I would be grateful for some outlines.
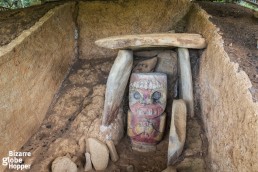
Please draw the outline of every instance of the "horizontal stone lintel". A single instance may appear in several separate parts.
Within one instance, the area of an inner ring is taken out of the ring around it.
[[[95,41],[95,44],[101,47],[107,48],[110,49],[130,49],[134,50],[151,47],[178,47],[196,49],[202,49],[206,47],[206,42],[204,38],[199,34],[181,33],[158,33],[156,34],[146,34],[132,35],[114,36],[101,39]]]

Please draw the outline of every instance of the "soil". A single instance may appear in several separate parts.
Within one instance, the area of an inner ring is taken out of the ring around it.
[[[104,103],[105,86],[107,78],[115,57],[101,59],[103,58],[87,60],[78,59],[73,66],[69,74],[65,79],[60,89],[52,102],[45,119],[37,133],[26,143],[20,151],[28,151],[32,152],[32,157],[26,158],[24,164],[32,164],[32,171],[49,171],[53,160],[59,156],[68,156],[77,164],[79,171],[83,171],[85,160],[84,154],[86,150],[85,141],[92,126],[101,116]],[[211,21],[217,25],[221,30],[220,32],[225,42],[225,49],[229,55],[232,61],[239,63],[241,69],[247,73],[251,80],[254,88],[251,90],[255,95],[258,84],[258,53],[256,47],[255,33],[258,29],[257,19],[252,17],[252,11],[233,4],[210,3],[206,2],[199,2],[199,5],[203,7],[212,16]],[[195,104],[195,118],[187,118],[187,136],[185,146],[182,154],[175,165],[178,171],[207,171],[204,160],[207,154],[208,143],[204,133],[198,97],[199,91],[198,80],[199,58],[202,52],[197,50],[190,50],[193,75]],[[128,166],[133,165],[135,171],[148,171],[152,172],[161,171],[166,169],[169,125],[167,125],[164,139],[157,146],[157,151],[149,153],[139,153],[131,149],[131,144],[129,139],[126,135],[116,147],[120,158],[115,164],[111,160],[106,171],[126,171]],[[20,10],[1,12],[0,20],[1,24],[0,29],[0,45],[7,44],[24,30],[32,26],[40,17],[57,4],[53,4],[37,7],[32,7],[25,10]],[[167,109],[171,109],[170,105]],[[256,98],[254,95],[254,102]]]
[[[21,34],[21,32],[29,28],[35,24],[45,13],[59,4],[61,3],[56,2],[54,3],[48,3],[40,6],[36,6],[30,7],[24,9],[20,9],[4,11],[0,11],[0,47],[9,43],[15,38]]]
[[[253,86],[250,90],[253,96],[253,101],[256,102],[258,101],[258,49],[257,45],[258,35],[258,19],[253,16],[252,10],[246,8],[235,4],[229,4],[210,2],[197,2],[208,14],[212,16],[210,19],[220,30],[220,34],[224,40],[224,44],[225,50],[229,56],[231,61],[235,62],[239,64],[239,69],[245,71],[249,77]]]

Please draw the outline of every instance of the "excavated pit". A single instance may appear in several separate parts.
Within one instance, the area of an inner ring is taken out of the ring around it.
[[[0,141],[3,145],[0,150],[1,158],[7,156],[8,150],[28,151],[32,153],[31,157],[24,158],[24,164],[32,164],[30,171],[50,171],[53,160],[59,156],[67,155],[75,162],[80,171],[83,171],[85,160],[84,154],[87,149],[85,143],[88,133],[98,127],[97,122],[101,119],[104,103],[105,86],[108,75],[118,51],[99,48],[93,42],[100,38],[117,35],[147,33],[167,32],[173,30],[177,32],[200,33],[205,37],[208,45],[206,50],[190,50],[191,63],[194,88],[195,114],[194,118],[187,117],[187,137],[183,152],[175,166],[178,171],[246,171],[251,171],[258,168],[255,163],[257,149],[257,144],[255,140],[257,136],[257,104],[252,101],[252,96],[249,90],[250,86],[250,80],[244,72],[239,70],[237,64],[230,61],[223,47],[221,36],[217,33],[217,29],[208,19],[208,15],[198,7],[185,0],[180,1],[167,1],[163,3],[157,1],[151,4],[143,1],[117,2],[91,2],[67,3],[63,5],[52,5],[56,7],[46,13],[30,30],[1,48],[0,52],[1,72],[5,74],[3,79],[13,77],[12,84],[16,87],[8,90],[5,85],[0,84],[1,92],[1,106],[6,105],[4,110],[0,112],[10,115],[2,119],[1,130]],[[146,153],[139,153],[131,149],[129,138],[126,135],[116,147],[120,158],[118,162],[109,161],[107,171],[126,171],[131,164],[135,171],[161,171],[166,168],[169,124],[167,124],[164,139],[158,144],[156,152]],[[4,97],[13,90],[17,90],[17,94],[11,95],[7,102],[15,106],[8,106]],[[19,74],[8,71],[8,66],[24,73]],[[171,99],[167,106],[167,114],[171,113]],[[128,106],[126,102],[123,110],[127,113]],[[19,87],[26,84],[30,89]],[[26,81],[18,79],[28,76]],[[35,47],[24,51],[27,46]],[[13,144],[13,138],[20,140]],[[16,104],[17,95],[21,97]],[[65,49],[61,54],[56,52]],[[4,169],[4,166],[0,166],[0,170]],[[227,126],[235,129],[230,130]],[[24,57],[28,58],[23,62]],[[39,43],[34,46],[35,42]]]

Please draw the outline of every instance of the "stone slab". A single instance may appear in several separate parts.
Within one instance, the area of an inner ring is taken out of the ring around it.
[[[184,146],[186,135],[186,117],[187,111],[185,102],[182,100],[174,100],[173,102],[172,109],[172,113],[170,131],[169,136],[168,155],[168,165],[174,165],[177,159],[180,155],[182,152]]]
[[[132,69],[133,61],[133,55],[132,51],[128,50],[120,50],[114,63],[109,74],[106,87],[105,100],[103,114],[102,125],[107,126],[112,123],[112,122],[117,116],[120,104],[121,104],[126,86],[128,82],[130,74]]]
[[[111,49],[134,49],[132,50],[139,49],[149,47],[178,47],[187,48],[198,49],[202,49],[206,47],[206,43],[204,38],[200,35],[198,34],[176,33],[159,33],[155,34],[140,34],[134,35],[114,36],[97,40],[96,42],[94,43],[100,47]]]
[[[111,160],[114,162],[118,161],[119,157],[117,152],[113,141],[111,140],[107,140],[106,143],[109,149]]]
[[[78,170],[76,164],[69,158],[65,156],[63,157],[59,157],[54,160],[51,167],[52,171],[53,172],[67,171],[70,172],[77,172]]]
[[[94,138],[89,138],[88,141],[89,150],[91,155],[91,160],[93,165],[96,171],[97,170],[105,170],[108,165],[109,159],[109,152],[108,148],[105,143],[102,142]]]
[[[92,166],[91,157],[90,153],[86,152],[85,155],[86,161],[84,169],[84,171],[87,171],[85,172],[92,170]]]
[[[186,102],[187,106],[187,110],[188,114],[192,117],[194,116],[194,103],[193,92],[192,75],[190,61],[189,53],[188,49],[184,48],[178,48],[178,57],[180,73],[179,76],[179,98],[183,99]]]

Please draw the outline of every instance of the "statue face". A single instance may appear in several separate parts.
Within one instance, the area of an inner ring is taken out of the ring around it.
[[[161,115],[164,111],[166,106],[167,92],[167,78],[166,74],[160,73],[133,73],[131,76],[130,80],[129,95],[129,102],[130,110],[131,110],[133,114],[137,114],[140,117],[148,118],[149,119],[157,117]]]

